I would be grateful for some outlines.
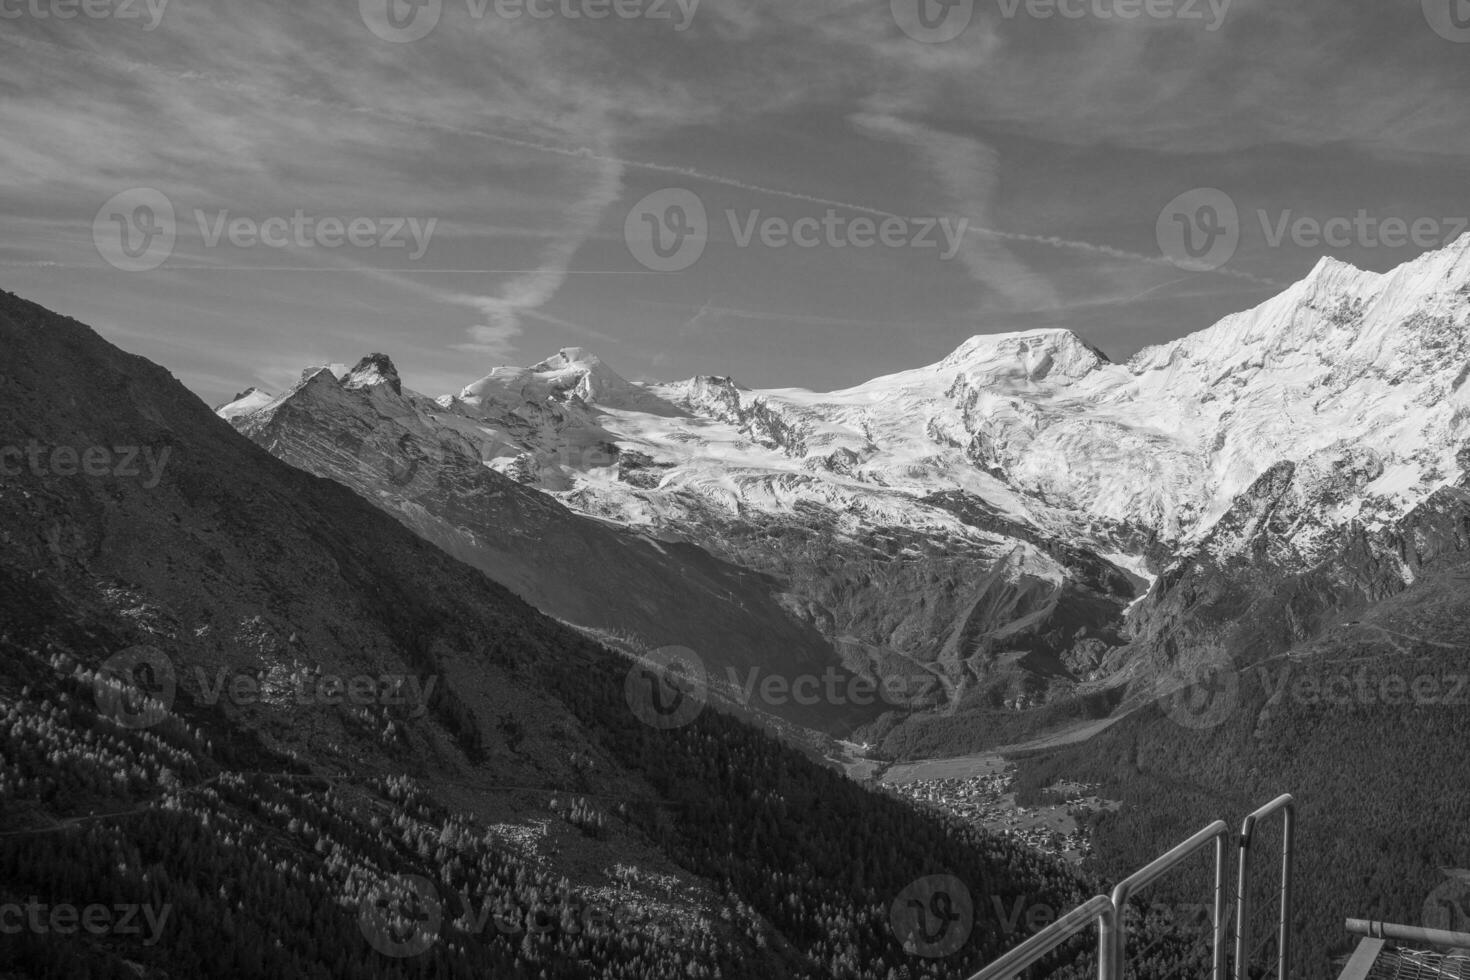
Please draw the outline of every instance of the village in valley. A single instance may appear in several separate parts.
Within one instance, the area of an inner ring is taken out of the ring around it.
[[[1062,800],[1054,805],[1027,807],[1017,805],[1012,785],[1015,767],[1005,764],[982,774],[949,776],[888,784],[891,790],[919,805],[935,809],[995,833],[1006,835],[1035,850],[1078,863],[1091,853],[1091,844],[1086,827],[1086,817],[1094,811],[1117,808],[1119,804],[1097,796],[1097,787],[1079,783],[1063,783],[1050,788]]]

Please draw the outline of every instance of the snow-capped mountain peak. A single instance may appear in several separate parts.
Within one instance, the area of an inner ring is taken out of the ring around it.
[[[227,419],[253,412],[274,400],[275,396],[268,392],[252,386],[236,395],[231,401],[215,408],[216,414]]]
[[[388,356],[380,353],[372,353],[363,358],[341,380],[343,387],[349,390],[369,388],[379,385],[387,385],[396,394],[401,394],[402,386],[398,371]]]
[[[594,354],[581,347],[569,347],[527,368],[505,366],[496,368],[483,378],[465,387],[456,397],[439,399],[445,405],[457,403],[477,414],[513,411],[527,404],[564,403],[574,407],[596,404],[606,408],[624,407],[636,411],[666,412],[670,407],[652,398],[645,389],[626,380]]]
[[[1000,334],[977,335],[966,341],[939,364],[939,368],[966,371],[974,377],[1010,377],[1028,381],[1056,380],[1075,381],[1104,365],[1111,363],[1106,356],[1070,331],[1057,328]]]

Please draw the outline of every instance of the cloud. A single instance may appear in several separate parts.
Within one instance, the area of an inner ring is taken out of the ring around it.
[[[593,174],[581,198],[567,212],[564,225],[540,255],[538,269],[514,276],[492,295],[452,297],[451,301],[476,308],[486,317],[486,322],[469,327],[470,343],[458,349],[505,359],[514,348],[514,340],[523,332],[522,316],[537,310],[553,298],[567,278],[569,267],[576,252],[596,229],[606,208],[621,196],[623,165],[605,156],[589,163]]]
[[[993,149],[978,140],[939,130],[883,113],[861,112],[850,117],[855,125],[882,138],[897,139],[912,148],[937,180],[945,213],[962,215],[984,227],[992,224],[991,208],[998,180],[999,158]],[[1057,305],[1057,297],[1047,280],[1024,267],[995,236],[969,240],[957,255],[973,280],[1003,297],[1012,308],[1023,310],[1043,309]]]

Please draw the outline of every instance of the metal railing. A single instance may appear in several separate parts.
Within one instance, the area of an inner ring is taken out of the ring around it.
[[[1230,840],[1229,825],[1218,819],[1118,884],[1110,896],[1098,895],[973,975],[969,980],[1010,980],[1096,920],[1098,924],[1098,980],[1123,980],[1128,940],[1127,903],[1138,892],[1214,841],[1215,875],[1211,929],[1213,942],[1211,980],[1227,980],[1227,850]],[[1257,823],[1280,812],[1283,818],[1279,923],[1277,937],[1277,980],[1289,980],[1289,921],[1291,902],[1291,877],[1296,809],[1292,795],[1284,794],[1244,818],[1238,842],[1240,850],[1236,889],[1237,923],[1234,952],[1233,980],[1247,980],[1249,963],[1249,914],[1250,850]]]
[[[1033,965],[1059,945],[1097,921],[1100,927],[1100,934],[1111,926],[1115,917],[1114,903],[1108,896],[1098,895],[1051,924],[974,975],[969,980],[1011,980],[1021,971]]]
[[[1226,895],[1225,872],[1229,827],[1223,820],[1216,820],[1143,868],[1123,880],[1113,889],[1112,900],[1115,909],[1114,928],[1102,930],[1099,947],[1099,980],[1122,980],[1126,958],[1127,936],[1126,905],[1133,893],[1161,877],[1213,840],[1216,861],[1212,926],[1213,949],[1212,956],[1212,980],[1225,980],[1225,907]]]
[[[1249,945],[1251,923],[1250,914],[1250,861],[1254,831],[1258,822],[1277,813],[1282,814],[1281,876],[1279,890],[1279,917],[1277,935],[1276,980],[1289,980],[1290,947],[1289,916],[1291,905],[1291,873],[1295,824],[1295,805],[1291,794],[1283,794],[1247,816],[1242,823],[1239,841],[1239,859],[1236,891],[1237,919],[1235,942],[1235,980],[1246,980],[1252,958],[1256,952]]]
[[[1417,943],[1451,949],[1470,950],[1470,933],[1402,925],[1380,921],[1349,918],[1346,922],[1346,930],[1351,933],[1373,938],[1381,938],[1404,942]]]

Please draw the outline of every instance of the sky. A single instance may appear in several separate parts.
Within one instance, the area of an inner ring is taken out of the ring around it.
[[[583,346],[635,381],[725,374],[748,386],[832,389],[939,360],[973,334],[1066,327],[1118,360],[1257,304],[1306,274],[1324,254],[1381,272],[1456,238],[1470,222],[1470,0],[301,0],[0,0],[0,287],[86,322],[115,344],[161,363],[211,405],[251,386],[284,391],[305,367],[387,352],[410,388],[432,395],[455,392],[500,364],[530,365],[566,346]]]

